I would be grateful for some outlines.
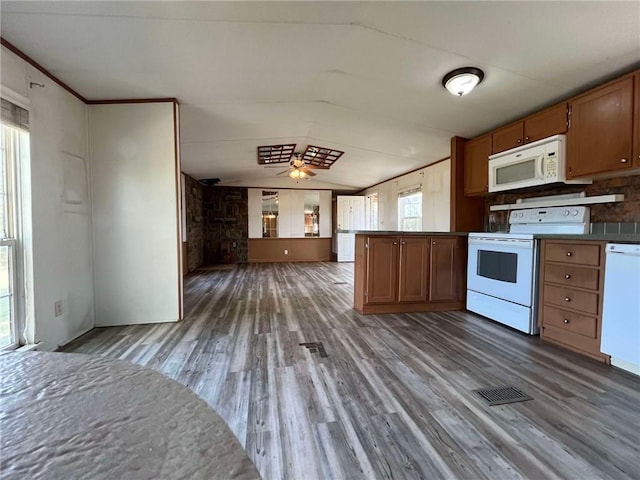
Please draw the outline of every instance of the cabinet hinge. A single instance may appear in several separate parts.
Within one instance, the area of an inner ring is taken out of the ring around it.
[[[568,107],[567,120],[567,130],[569,130],[571,126],[571,119],[572,111],[571,106]]]
[[[365,243],[365,248],[368,249],[369,247],[369,242]]]
[[[364,292],[364,297],[368,297],[368,292]]]

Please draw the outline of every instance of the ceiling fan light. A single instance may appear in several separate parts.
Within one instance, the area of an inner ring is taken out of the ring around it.
[[[458,96],[462,96],[467,94],[473,90],[484,78],[484,73],[481,69],[474,67],[465,67],[456,69],[446,74],[442,80],[442,84],[451,94]]]
[[[298,170],[292,170],[289,174],[290,178],[295,179],[299,179],[300,177],[300,173],[302,173]]]

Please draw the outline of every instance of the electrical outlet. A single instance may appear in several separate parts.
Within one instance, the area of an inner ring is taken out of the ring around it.
[[[285,249],[284,251],[284,255],[288,255],[288,249]]]
[[[54,303],[55,318],[56,317],[58,317],[62,315],[63,313],[63,304],[62,300],[59,300]]]

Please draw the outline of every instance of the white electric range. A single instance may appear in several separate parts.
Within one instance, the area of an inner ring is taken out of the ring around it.
[[[515,210],[510,213],[509,220],[510,226],[509,233],[469,233],[469,247],[467,284],[467,309],[526,333],[533,335],[540,333],[537,323],[537,284],[538,258],[536,234],[588,234],[590,218],[589,207],[579,206],[555,207]]]

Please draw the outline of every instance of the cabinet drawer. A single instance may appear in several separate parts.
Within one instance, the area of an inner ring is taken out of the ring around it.
[[[546,242],[545,257],[546,261],[561,262],[573,264],[578,264],[595,266],[599,266],[600,262],[600,244],[581,244],[559,243]]]
[[[598,293],[585,292],[564,287],[556,286],[545,284],[544,289],[544,303],[559,306],[574,311],[578,311],[594,315],[598,315],[598,303],[599,297]]]
[[[599,358],[601,354],[599,353],[600,349],[600,340],[584,336],[580,334],[564,329],[557,328],[554,326],[550,325],[542,328],[541,335],[543,339],[559,343],[571,349],[579,351],[595,358]]]
[[[543,312],[543,325],[548,326],[550,325],[559,329],[570,331],[592,338],[597,338],[597,318],[584,315],[548,306],[545,306]]]
[[[545,266],[544,281],[547,282],[559,283],[568,286],[572,286],[595,290],[598,290],[599,273],[598,269],[579,267],[571,265],[565,265],[549,264]]]

